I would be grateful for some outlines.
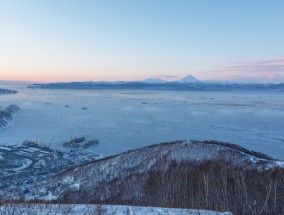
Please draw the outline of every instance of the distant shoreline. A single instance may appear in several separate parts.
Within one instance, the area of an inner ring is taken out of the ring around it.
[[[14,94],[19,92],[14,90],[4,89],[0,88],[0,95],[3,94]]]
[[[284,90],[284,83],[276,84],[250,84],[228,83],[207,83],[203,82],[185,83],[174,82],[160,83],[131,82],[107,82],[103,83],[99,82],[67,82],[63,83],[58,83],[36,84],[32,84],[27,86],[28,88],[35,89],[60,89],[83,90],[102,90],[106,89],[121,90],[127,89],[132,90],[163,90],[186,91],[223,91],[242,90],[257,91],[261,90],[270,91],[280,91]]]

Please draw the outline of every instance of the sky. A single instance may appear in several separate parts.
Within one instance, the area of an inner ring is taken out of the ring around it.
[[[284,0],[278,0],[171,0],[43,0],[0,0],[0,80],[18,80],[44,82],[67,81],[95,81],[140,80],[148,78],[161,78],[167,80],[174,80],[190,74],[201,80],[242,81],[273,82],[284,82]]]

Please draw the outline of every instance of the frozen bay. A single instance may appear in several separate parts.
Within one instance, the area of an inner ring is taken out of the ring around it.
[[[85,136],[100,140],[99,145],[90,148],[90,150],[108,155],[117,153],[151,144],[182,139],[199,140],[216,140],[239,144],[249,149],[265,153],[279,159],[284,159],[284,92],[266,91],[180,91],[114,90],[56,90],[28,89],[25,84],[8,84],[0,87],[20,91],[14,95],[0,95],[0,106],[6,106],[12,104],[18,105],[21,109],[15,116],[14,124],[9,127],[0,130],[0,144],[20,144],[26,139],[31,139],[49,145],[53,148],[65,150],[70,148],[63,147],[62,143],[76,136]],[[84,106],[88,110],[82,109]]]

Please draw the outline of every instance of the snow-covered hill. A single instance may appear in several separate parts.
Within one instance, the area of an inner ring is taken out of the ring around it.
[[[184,77],[175,81],[172,82],[176,82],[182,84],[201,83],[200,82],[200,81],[193,76],[192,75],[188,75]],[[171,83],[169,82],[168,82],[159,78],[149,78],[142,81],[143,83],[152,84],[162,84]]]
[[[27,198],[31,199],[54,200],[58,200],[64,197],[69,192],[83,191],[85,196],[91,196],[100,193],[96,191],[104,184],[108,187],[113,186],[108,183],[114,180],[120,180],[134,174],[142,174],[151,171],[163,171],[169,168],[172,162],[183,162],[187,161],[202,162],[209,160],[217,160],[221,157],[235,166],[243,168],[268,169],[275,166],[282,166],[282,162],[260,158],[243,152],[239,150],[222,145],[188,141],[174,142],[150,146],[120,154],[116,156],[110,157],[68,170],[51,179],[39,185],[39,187],[32,187],[30,192],[26,194]],[[101,193],[97,198],[102,199],[106,199],[110,195],[114,195],[118,191],[106,192]]]
[[[215,210],[229,210],[234,213],[240,211],[244,214],[250,214],[253,206],[257,212],[262,212],[265,204],[265,211],[271,213],[284,211],[284,199],[280,196],[284,189],[284,183],[281,178],[284,173],[284,162],[276,161],[262,154],[247,150],[239,146],[213,141],[198,142],[194,141],[175,141],[177,142],[164,143],[126,152],[115,156],[109,157],[67,170],[42,182],[22,187],[16,186],[0,192],[0,199],[21,199],[37,201],[51,201],[61,203],[88,203],[142,205],[165,207],[200,208]],[[271,188],[277,185],[277,189],[273,190],[271,195],[267,196],[267,184],[271,184]],[[272,196],[279,196],[274,201]],[[258,201],[254,200],[257,194]],[[245,186],[246,192],[242,192]]]
[[[167,82],[159,78],[147,78],[149,79],[145,79],[143,82],[143,83],[154,84],[163,84]]]

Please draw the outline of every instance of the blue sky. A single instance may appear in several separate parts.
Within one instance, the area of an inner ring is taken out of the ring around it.
[[[137,80],[152,77],[159,77],[172,79],[191,74],[202,80],[213,80],[266,81],[275,82],[284,81],[284,20],[284,0],[278,0],[215,0],[178,1],[146,0],[103,0],[99,1],[49,0],[8,0],[0,0],[0,79],[45,81],[102,80]]]

